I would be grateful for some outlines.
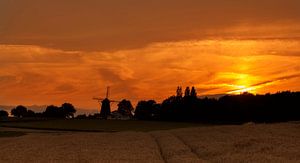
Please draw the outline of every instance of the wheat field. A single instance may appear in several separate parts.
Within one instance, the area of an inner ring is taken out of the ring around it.
[[[0,162],[159,162],[168,162],[172,163],[181,162],[249,162],[300,162],[300,123],[282,123],[280,124],[251,124],[231,126],[207,126],[159,131],[143,132],[130,131],[110,133],[61,132],[56,132],[28,131],[26,135],[18,137],[10,137],[0,138]]]

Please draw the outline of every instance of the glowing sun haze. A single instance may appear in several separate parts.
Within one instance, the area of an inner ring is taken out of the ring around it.
[[[158,0],[145,1],[135,0],[76,0],[72,1],[64,0],[0,0],[0,104],[9,105],[22,104],[27,105],[60,104],[64,102],[70,102],[81,108],[95,108],[99,105],[91,98],[95,96],[104,96],[106,86],[111,86],[111,99],[128,99],[134,102],[145,99],[154,99],[159,101],[174,94],[177,85],[188,86],[196,85],[199,95],[203,95],[246,92],[259,93],[275,92],[285,90],[300,91],[300,1],[296,0]]]

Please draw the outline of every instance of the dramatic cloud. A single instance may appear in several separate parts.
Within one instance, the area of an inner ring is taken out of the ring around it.
[[[75,52],[52,49],[35,46],[0,46],[0,58],[2,63],[0,67],[0,81],[1,93],[0,103],[7,104],[59,104],[63,102],[71,102],[80,107],[93,108],[97,107],[97,103],[90,98],[97,96],[104,96],[106,87],[111,85],[111,98],[116,99],[126,98],[135,102],[142,99],[150,99],[161,100],[173,94],[177,85],[187,86],[195,85],[198,89],[200,95],[231,93],[246,91],[258,93],[275,92],[281,90],[300,90],[298,83],[300,70],[299,66],[300,58],[297,54],[300,46],[298,41],[284,40],[203,40],[199,41],[169,42],[152,44],[144,48],[131,50],[122,50],[114,52]]]
[[[98,107],[96,102],[91,99],[95,96],[105,96],[106,86],[111,86],[111,99],[127,98],[135,102],[139,100],[153,98],[159,101],[173,94],[178,85],[187,86],[195,85],[198,89],[200,95],[235,93],[246,91],[257,93],[276,92],[282,90],[300,90],[299,80],[300,66],[300,0],[150,0],[146,1],[136,0],[31,0],[0,0],[0,103],[9,105],[18,104],[30,105],[35,104],[54,104],[58,105],[64,102],[71,102],[79,107],[88,108]]]
[[[263,39],[273,38],[290,39],[299,38],[300,16],[300,1],[296,0],[182,0],[150,0],[146,1],[134,0],[75,0],[71,1],[65,0],[25,0],[27,1],[0,0],[0,44],[17,44],[36,45],[58,49],[73,50],[100,51],[108,51],[124,49],[140,48],[154,42],[161,42],[223,38],[234,39]]]

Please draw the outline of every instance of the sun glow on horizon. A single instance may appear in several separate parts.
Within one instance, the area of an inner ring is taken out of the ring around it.
[[[0,62],[4,64],[0,65],[0,88],[2,88],[0,103],[29,105],[34,104],[58,104],[66,101],[82,108],[94,108],[99,106],[90,97],[101,96],[108,84],[113,88],[112,99],[121,99],[125,98],[131,100],[135,103],[142,99],[154,99],[160,102],[172,94],[178,85],[184,86],[196,86],[199,95],[216,94],[240,94],[245,92],[254,93],[269,93],[287,90],[300,90],[298,82],[300,71],[300,58],[295,54],[299,49],[299,41],[259,40],[190,40],[192,41],[154,43],[139,49],[130,49],[111,52],[105,52],[67,51],[36,46],[25,45],[21,46],[16,45],[0,45]]]
[[[256,93],[256,88],[254,87],[240,86],[236,86],[237,90],[231,91],[226,94],[241,94],[246,92],[249,93],[256,94],[257,92]]]

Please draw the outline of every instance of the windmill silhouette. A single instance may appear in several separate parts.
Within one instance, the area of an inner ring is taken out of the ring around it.
[[[100,114],[100,118],[104,119],[108,119],[107,118],[111,113],[111,109],[110,104],[113,103],[119,102],[121,101],[111,100],[109,99],[110,91],[110,87],[107,87],[106,97],[104,98],[93,98],[93,100],[97,100],[101,106]]]

